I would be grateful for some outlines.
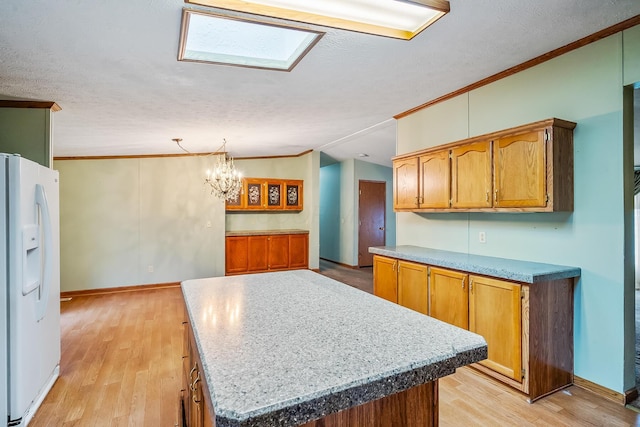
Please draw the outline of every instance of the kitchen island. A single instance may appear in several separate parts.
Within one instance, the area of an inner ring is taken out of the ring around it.
[[[454,372],[458,368],[487,358],[486,341],[480,336],[402,307],[307,270],[292,271],[191,280],[182,283],[186,312],[187,345],[191,349],[185,369],[185,391],[190,397],[184,400],[188,419],[200,413],[205,425],[226,426],[361,426],[378,424],[412,426],[438,425],[438,379]]]

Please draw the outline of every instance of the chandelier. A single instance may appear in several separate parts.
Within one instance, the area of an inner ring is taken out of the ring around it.
[[[204,183],[211,185],[211,194],[218,198],[226,200],[233,200],[237,199],[242,189],[242,181],[241,174],[235,168],[232,158],[227,158],[226,153],[226,139],[223,139],[222,154],[218,158],[215,166],[213,170],[207,170],[207,176]]]
[[[233,158],[227,157],[226,152],[226,139],[223,139],[223,144],[215,153],[223,153],[217,156],[217,160],[213,169],[207,169],[206,176],[204,182],[211,187],[211,194],[220,199],[225,200],[236,200],[240,195],[242,188],[242,175],[236,170],[233,162]],[[180,143],[181,138],[175,138],[174,140],[181,149],[190,154],[194,154],[185,149]]]

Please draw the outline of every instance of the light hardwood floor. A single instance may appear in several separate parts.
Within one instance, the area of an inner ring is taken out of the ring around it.
[[[179,288],[163,289],[79,297],[62,304],[62,348],[61,375],[29,426],[174,426],[178,419],[182,336],[181,295]],[[625,426],[640,425],[640,416],[635,412],[574,386],[531,404],[526,403],[524,396],[470,368],[464,368],[440,381],[440,426]]]

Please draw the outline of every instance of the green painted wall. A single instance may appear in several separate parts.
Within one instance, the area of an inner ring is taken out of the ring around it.
[[[208,160],[202,157],[164,158],[54,161],[54,167],[60,171],[61,271],[61,290],[66,291],[173,282],[189,279],[224,275],[224,203],[213,197],[202,183]]]
[[[23,157],[29,159],[47,167],[51,167],[52,161],[51,154],[52,114],[50,109],[42,108],[0,108],[0,152],[12,154],[19,154]]]
[[[253,230],[282,229],[300,229],[309,230],[309,268],[316,270],[319,266],[319,202],[320,198],[319,182],[320,156],[319,152],[312,152],[305,155],[297,157],[270,159],[262,159],[234,160],[237,169],[242,172],[243,176],[261,178],[300,179],[304,180],[303,202],[304,206],[302,212],[264,213],[253,213],[233,212],[226,215],[226,231]]]
[[[625,233],[631,220],[624,170],[632,141],[623,137],[623,77],[640,73],[636,65],[624,60],[623,52],[640,52],[640,41],[633,28],[629,39],[620,33],[501,80],[403,118],[398,123],[398,154],[552,117],[578,122],[574,135],[575,210],[571,213],[514,214],[426,214],[398,213],[396,242],[478,254],[576,266],[583,268],[575,290],[574,346],[576,375],[621,393],[635,386],[633,367],[634,353],[628,343],[634,340],[634,321],[629,299],[633,297],[633,273],[626,258],[632,259]],[[479,231],[485,231],[487,241],[484,245],[477,240]]]

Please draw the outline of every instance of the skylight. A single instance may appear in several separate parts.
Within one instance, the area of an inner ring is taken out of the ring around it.
[[[319,40],[324,33],[291,27],[264,23],[252,20],[234,18],[191,10],[184,10],[182,29],[178,59],[182,61],[191,61],[290,71]]]
[[[301,22],[409,40],[450,11],[449,0],[184,0],[188,3],[196,4]]]

